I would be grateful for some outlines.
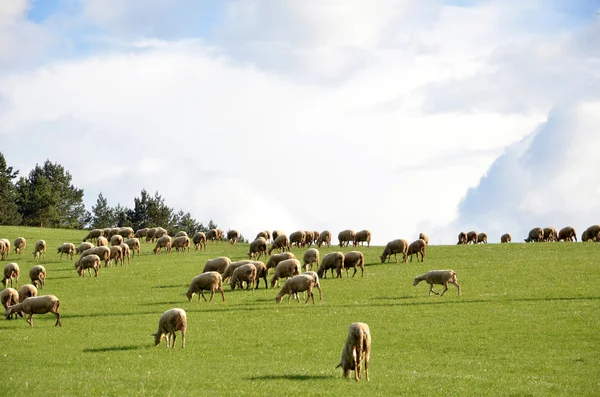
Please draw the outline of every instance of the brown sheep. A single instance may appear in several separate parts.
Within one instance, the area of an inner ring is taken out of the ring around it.
[[[478,243],[482,243],[487,244],[488,242],[488,238],[486,233],[482,232],[483,233],[479,233],[477,237],[477,241]]]
[[[398,263],[396,253],[403,253],[403,263],[405,263],[407,255],[408,247],[408,242],[403,239],[396,239],[388,242],[380,258],[383,264],[387,258],[389,263],[391,259],[391,255],[394,255],[396,263]]]
[[[331,232],[327,230],[325,230],[320,233],[317,242],[318,247],[320,248],[322,244],[326,244],[328,248],[329,247],[330,247],[332,236]]]
[[[264,237],[260,237],[256,239],[249,245],[249,251],[248,255],[251,260],[255,253],[257,255],[256,259],[259,259],[263,253],[266,258],[267,254],[267,242],[265,238]]]
[[[557,241],[558,239],[558,233],[554,227],[548,227],[543,229],[543,241],[546,242],[550,242]]]
[[[588,227],[583,233],[581,239],[584,242],[590,240],[595,242],[600,241],[600,225],[595,225]]]
[[[25,238],[21,237],[18,237],[14,242],[14,246],[15,254],[23,254],[24,250],[26,246],[26,242]]]
[[[280,234],[282,235],[277,236],[268,251],[269,256],[276,248],[280,253],[280,250],[286,251],[290,251],[290,242],[288,238],[285,234]]]
[[[421,232],[419,235],[419,239],[421,239],[425,241],[426,245],[428,245],[429,241],[429,239],[427,235],[425,233]]]
[[[467,240],[466,244],[472,243],[473,244],[477,244],[478,242],[478,233],[475,231],[469,231],[467,234]]]
[[[467,233],[463,232],[460,232],[458,236],[458,240],[457,245],[466,244],[467,244]]]
[[[350,245],[350,243],[354,241],[355,233],[352,229],[347,229],[340,232],[339,232],[338,236],[339,246],[341,247]]]
[[[410,260],[412,263],[412,254],[416,254],[417,258],[417,262],[419,259],[419,252],[421,255],[421,262],[423,262],[424,261],[425,249],[426,246],[424,240],[420,239],[418,239],[409,245],[407,253],[407,256],[410,256]],[[406,262],[406,256],[405,258],[404,263]]]
[[[192,242],[194,243],[195,249],[196,251],[200,249],[201,250],[203,249],[205,252],[206,248],[206,243],[207,239],[205,233],[201,232],[196,232],[192,238]]]
[[[577,241],[577,239],[576,232],[574,228],[570,226],[566,226],[559,231],[558,237],[558,241],[564,240],[566,242],[570,242],[574,240]]]
[[[331,269],[331,275],[333,278],[333,270],[335,269],[337,272],[336,278],[341,276],[341,270],[344,264],[344,254],[341,252],[332,252],[325,255],[321,260],[321,264],[318,269],[317,273],[319,278],[326,278],[327,270]]]
[[[543,239],[544,233],[542,228],[541,227],[537,227],[532,229],[529,233],[528,237],[523,241],[528,242],[539,242],[543,241]]]
[[[510,243],[512,240],[512,238],[510,234],[508,233],[506,233],[501,236],[501,243]]]
[[[350,268],[354,268],[354,272],[352,277],[354,277],[357,272],[357,267],[361,267],[361,277],[365,276],[364,275],[364,262],[365,262],[363,253],[359,251],[351,251],[344,254],[344,259],[343,266],[346,270],[347,277],[349,277],[349,272],[348,274]],[[338,273],[341,274],[341,269],[338,269]]]
[[[297,246],[295,247],[300,248],[305,245],[304,244],[305,242],[306,236],[304,231],[296,231],[292,233],[291,233],[289,237],[289,242],[291,246]]]
[[[236,230],[229,230],[227,233],[227,241],[232,245],[233,245],[238,241],[239,237],[239,232]]]
[[[364,245],[364,242],[367,242],[369,248],[370,246],[371,236],[371,232],[368,230],[362,230],[358,232],[357,232],[354,237],[353,244],[357,248],[360,242],[360,245]]]

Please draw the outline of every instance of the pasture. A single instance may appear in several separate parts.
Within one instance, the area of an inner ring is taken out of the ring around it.
[[[524,243],[428,247],[424,262],[380,264],[381,247],[359,247],[367,259],[364,277],[333,279],[322,279],[323,300],[314,304],[275,303],[276,288],[265,290],[263,281],[258,290],[234,290],[225,284],[225,303],[217,294],[211,304],[195,297],[190,304],[184,295],[191,279],[201,272],[207,259],[225,255],[234,260],[247,259],[248,245],[207,242],[207,251],[153,255],[151,243],[142,243],[142,256],[123,266],[102,267],[98,278],[77,276],[72,260],[60,260],[55,249],[63,242],[79,243],[86,232],[77,231],[0,226],[0,238],[26,237],[27,247],[24,255],[11,254],[0,266],[16,261],[22,270],[18,285],[29,283],[27,272],[36,263],[47,267],[46,287],[39,294],[54,294],[61,300],[62,328],[54,327],[55,317],[50,314],[34,316],[35,328],[28,327],[24,319],[0,321],[1,365],[4,375],[0,395],[63,396],[100,395],[140,396],[229,395],[339,395],[574,396],[600,396],[600,245],[593,243]],[[373,340],[370,367],[371,382],[343,379],[337,366],[350,322],[363,321],[370,325]],[[152,344],[161,313],[177,306],[187,311],[188,332],[183,350],[179,332],[175,350]],[[459,297],[451,284],[444,297],[429,295],[426,282],[413,287],[412,278],[433,269],[455,269],[463,294]],[[35,260],[31,254],[36,240],[44,238],[49,246],[45,259]],[[335,246],[320,249],[321,257],[327,252],[352,250]],[[304,249],[291,250],[301,260]]]

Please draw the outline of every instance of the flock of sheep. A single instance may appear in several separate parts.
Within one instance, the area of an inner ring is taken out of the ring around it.
[[[563,241],[568,242],[577,241],[576,230],[570,226],[566,226],[558,231],[553,227],[545,227],[547,228],[536,227],[532,229],[524,240],[526,242],[554,242]],[[487,244],[488,238],[486,233],[478,233],[474,230],[469,232],[460,232],[458,236],[458,240],[457,244],[474,244],[483,243]],[[592,225],[583,232],[581,238],[581,242],[592,241],[596,242],[600,240],[600,225]],[[512,242],[512,238],[509,233],[505,233],[501,237],[500,243],[508,243]]]

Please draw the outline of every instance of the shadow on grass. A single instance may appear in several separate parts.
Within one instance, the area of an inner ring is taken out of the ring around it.
[[[145,348],[141,346],[130,345],[126,346],[115,346],[111,347],[95,348],[91,348],[83,349],[82,352],[87,353],[99,353],[115,351],[123,351],[138,350],[143,348]]]
[[[571,301],[600,300],[600,297],[549,297],[531,298],[497,299],[475,299],[467,300],[456,297],[461,300],[440,300],[446,297],[432,296],[429,297],[433,300],[428,302],[392,303],[391,301],[398,300],[402,300],[414,298],[410,296],[404,296],[400,297],[377,297],[376,300],[390,301],[389,303],[383,303],[367,304],[363,306],[373,306],[377,307],[384,306],[410,306],[433,305],[448,305],[463,304],[484,303],[521,302],[536,302]],[[352,307],[355,305],[344,305],[348,307]]]
[[[176,288],[180,288],[187,289],[189,286],[189,284],[184,284],[186,285],[180,284],[176,285],[162,285],[151,287],[154,289],[161,289]]]
[[[180,305],[187,302],[187,298],[186,300],[172,301],[153,302],[141,303],[137,304],[140,306],[148,306],[167,305]]]
[[[252,381],[259,380],[293,380],[297,381],[316,380],[331,379],[335,376],[318,375],[294,374],[285,374],[281,375],[266,375],[247,377],[243,379]]]

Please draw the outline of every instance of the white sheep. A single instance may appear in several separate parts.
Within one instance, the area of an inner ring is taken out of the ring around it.
[[[267,269],[268,270],[272,268],[276,268],[277,264],[284,260],[289,259],[293,259],[297,257],[292,253],[290,252],[283,252],[283,253],[271,255],[269,260],[266,265]]]
[[[320,297],[320,300],[322,300],[322,292],[319,280],[319,277],[317,273],[313,271],[306,271],[301,275],[306,275],[313,278],[314,282],[314,286],[318,289]]]
[[[105,262],[105,267],[107,267],[109,263],[111,255],[110,247],[106,246],[101,246],[99,247],[93,247],[89,249],[83,251],[80,256],[80,259],[87,255],[94,254],[99,256],[101,260]]]
[[[365,276],[364,275],[364,262],[365,262],[363,253],[359,251],[351,251],[344,254],[343,268],[346,268],[347,277],[349,277],[348,273],[350,268],[354,268],[353,278],[357,271],[357,267],[361,267],[361,277]],[[338,272],[341,276],[342,269],[338,267]]]
[[[57,319],[55,326],[62,326],[61,321],[61,316],[59,312],[60,302],[56,296],[52,295],[46,295],[40,296],[26,298],[20,303],[9,307],[5,312],[5,317],[10,318],[8,317],[15,313],[22,313],[30,315],[26,320],[29,325],[33,328],[33,322],[32,318],[34,314],[44,314],[49,312],[54,314]]]
[[[267,283],[268,270],[266,266],[263,262],[257,261],[253,261],[252,263],[256,268],[257,271],[255,281],[256,279],[256,284],[255,289],[258,289],[259,283],[261,278],[264,280],[265,284],[265,288],[268,289],[268,281]]]
[[[331,232],[327,230],[323,230],[319,235],[317,242],[318,247],[320,248],[322,244],[326,244],[328,248],[329,247],[330,247],[332,236]]]
[[[452,270],[448,269],[449,270],[433,270],[415,278],[413,282],[414,286],[418,285],[421,281],[426,281],[430,285],[429,296],[432,292],[437,295],[443,296],[448,289],[447,283],[450,283],[456,286],[458,290],[458,296],[462,295],[461,294],[461,288],[457,281],[457,273]],[[443,285],[445,289],[440,294],[432,290],[434,284]]]
[[[175,238],[183,236],[189,237],[187,233],[187,232],[184,231],[180,231],[176,233],[173,237]]]
[[[313,265],[311,264],[316,263],[316,266],[318,269],[319,263],[320,254],[317,248],[311,248],[307,250],[306,250],[303,257],[303,262],[305,270],[309,270],[308,269],[309,264],[312,271]]]
[[[87,269],[90,276],[91,277],[90,269],[94,269],[95,273],[95,277],[97,278],[100,265],[100,256],[92,254],[79,259],[76,263],[77,272],[82,278],[84,275],[84,270]]]
[[[296,231],[290,234],[289,238],[289,242],[291,246],[295,246],[294,245],[298,248],[299,248],[305,244],[306,236],[305,232],[300,230],[301,231]]]
[[[4,241],[0,240],[0,260],[4,260],[8,255],[8,247]]]
[[[381,256],[380,257],[382,263],[385,263],[386,258],[388,259],[388,263],[391,259],[391,255],[394,255],[396,264],[398,263],[396,253],[403,253],[403,263],[406,262],[407,255],[408,249],[408,242],[403,239],[397,239],[391,241],[387,243]]]
[[[296,259],[287,259],[278,263],[275,269],[274,275],[271,281],[271,287],[273,288],[277,282],[278,287],[279,285],[279,279],[284,278],[295,276],[300,274],[300,270],[301,266],[300,262]]]
[[[37,296],[37,289],[34,285],[30,284],[24,284],[18,291],[19,295],[19,299],[18,303],[20,303],[25,299],[29,297],[33,297]]]
[[[238,261],[232,262],[227,266],[225,270],[222,274],[222,279],[224,282],[228,280],[233,274],[233,273],[237,268],[241,266],[253,262],[250,260],[240,260],[242,261]]]
[[[369,248],[371,239],[371,233],[370,231],[365,229],[360,231],[355,234],[353,244],[356,248],[360,245],[364,245],[364,242],[367,242]]]
[[[239,231],[235,230],[229,230],[227,233],[227,239],[230,244],[233,245],[237,242],[240,234]]]
[[[211,291],[211,296],[209,302],[211,302],[214,296],[215,290],[219,291],[221,293],[223,302],[225,300],[224,296],[224,292],[222,286],[222,279],[221,274],[215,271],[208,271],[194,277],[191,282],[188,289],[186,295],[190,303],[191,302],[194,294],[199,292],[198,301],[200,300],[200,295],[206,302],[206,299],[203,293],[204,290]]]
[[[256,279],[257,270],[254,264],[250,263],[247,263],[236,268],[233,272],[230,279],[230,285],[233,292],[238,285],[241,290],[243,287],[243,282],[246,282],[247,286],[246,290],[249,290]]]
[[[121,248],[122,252],[122,264],[123,262],[126,257],[129,265],[130,262],[131,251],[129,245],[125,243],[123,243],[118,246]]]
[[[255,254],[257,254],[256,259],[260,259],[261,255],[267,256],[267,241],[264,237],[260,237],[256,239],[249,245],[249,251],[248,255],[250,260],[254,255]]]
[[[108,249],[110,249],[110,258],[109,262],[110,264],[110,260],[114,260],[116,266],[119,262],[120,260],[122,266],[124,264],[123,257],[123,251],[121,247],[119,246],[112,246]]]
[[[353,230],[349,229],[341,231],[338,235],[339,245],[341,247],[345,246],[349,246],[350,242],[354,242],[355,233]]]
[[[63,254],[67,254],[68,259],[70,255],[70,259],[72,260],[74,252],[75,252],[75,248],[74,244],[70,243],[64,243],[58,247],[57,252],[58,253],[60,253],[60,257],[61,261],[62,259]]]
[[[183,309],[175,308],[166,311],[160,316],[157,333],[153,334],[155,341],[155,346],[159,345],[163,338],[165,339],[167,348],[175,348],[176,331],[181,331],[182,339],[182,348],[185,348],[185,335],[187,328],[187,318],[186,313]]]
[[[13,280],[14,278],[16,288],[18,288],[18,280],[20,273],[20,269],[17,263],[10,263],[5,266],[3,274],[2,284],[5,289],[8,285],[9,279],[11,287],[13,287]]]
[[[206,250],[206,241],[207,239],[205,233],[201,232],[197,232],[192,238],[192,242],[194,243],[195,249],[195,250],[202,249]]]
[[[146,232],[145,242],[153,242],[155,241],[155,237],[154,236],[156,232],[158,229],[155,227],[151,228],[147,228],[149,229]]]
[[[224,257],[218,257],[207,261],[204,266],[203,273],[211,271],[215,271],[221,274],[223,274],[231,263],[230,258],[222,256]]]
[[[361,363],[364,362],[364,368],[366,380],[369,381],[369,374],[368,367],[370,358],[371,344],[371,336],[369,326],[365,323],[357,322],[350,325],[346,341],[342,351],[340,362],[335,368],[342,367],[344,377],[348,377],[351,370],[355,372],[355,380],[359,381],[361,377]]]
[[[421,239],[418,239],[410,244],[408,247],[407,254],[404,259],[403,262],[404,263],[406,262],[407,256],[410,256],[410,260],[412,263],[412,255],[416,253],[417,261],[419,261],[419,252],[421,255],[421,262],[425,261],[424,260],[425,251],[426,247],[425,241]],[[476,242],[473,243],[476,244]]]
[[[147,231],[148,233],[149,228],[140,228],[142,229],[137,229],[134,234],[133,238],[142,238],[147,236]]]
[[[140,241],[139,239],[134,237],[134,238],[127,239],[124,244],[128,244],[129,250],[133,252],[133,257],[135,257],[135,252],[137,252],[139,259],[140,254],[140,250],[141,246]]]
[[[189,254],[190,246],[190,240],[188,236],[187,235],[183,236],[184,235],[176,237],[175,237],[172,242],[172,246],[177,252],[181,250],[181,251],[185,253],[186,247]]]
[[[9,255],[11,248],[9,239],[3,238],[1,240],[0,238],[0,243],[4,243],[5,248],[5,257],[8,257],[8,253]]]
[[[163,247],[168,255],[171,251],[172,244],[171,239],[171,237],[165,234],[166,235],[161,235],[156,241],[156,245],[154,249],[153,250],[154,254],[156,254],[161,251]]]
[[[299,302],[298,292],[302,292],[307,291],[308,295],[305,304],[306,304],[311,297],[314,305],[314,295],[312,291],[315,284],[314,278],[310,275],[301,274],[303,275],[297,275],[293,277],[288,278],[281,289],[277,294],[275,298],[276,303],[280,303],[285,295],[288,294],[288,304],[292,296]]]
[[[88,234],[84,237],[82,241],[85,242],[89,239],[90,240],[96,240],[96,242],[98,238],[104,235],[104,231],[100,229],[94,229],[90,231],[89,230]]]
[[[41,240],[37,241],[34,248],[33,255],[35,259],[44,258],[45,258],[46,250],[46,243],[44,240]]]
[[[284,253],[286,251],[290,251],[290,243],[289,239],[286,234],[282,234],[277,236],[268,251],[269,256],[276,249],[277,249],[279,253],[283,248]]]
[[[88,249],[93,248],[94,246],[92,243],[88,242],[82,242],[75,250],[75,254],[80,254],[84,251]]]
[[[4,288],[0,293],[0,302],[5,310],[19,302],[19,294],[17,290],[13,288]],[[16,319],[18,313],[14,313]],[[8,318],[12,318],[12,313]]]
[[[31,280],[31,282],[36,288],[43,289],[45,285],[46,271],[44,267],[40,265],[36,265],[31,268],[29,272],[29,276]]]
[[[118,246],[123,243],[124,239],[122,238],[124,237],[119,234],[116,234],[110,237],[110,245],[113,246]]]
[[[426,234],[422,232],[419,235],[419,239],[420,239],[424,240],[426,245],[430,244],[429,243],[429,239],[427,235],[428,234]]]
[[[15,255],[16,254],[23,254],[26,246],[26,239],[22,237],[18,237],[14,242]]]
[[[325,255],[321,260],[321,264],[317,272],[317,273],[320,278],[326,278],[327,270],[331,269],[331,275],[333,278],[333,272],[335,268],[337,272],[336,277],[341,277],[341,272],[339,269],[343,268],[344,258],[344,254],[340,252],[332,252]]]
[[[101,236],[97,238],[97,246],[99,247],[103,246],[107,246],[109,245],[109,241],[106,237],[102,236]]]

